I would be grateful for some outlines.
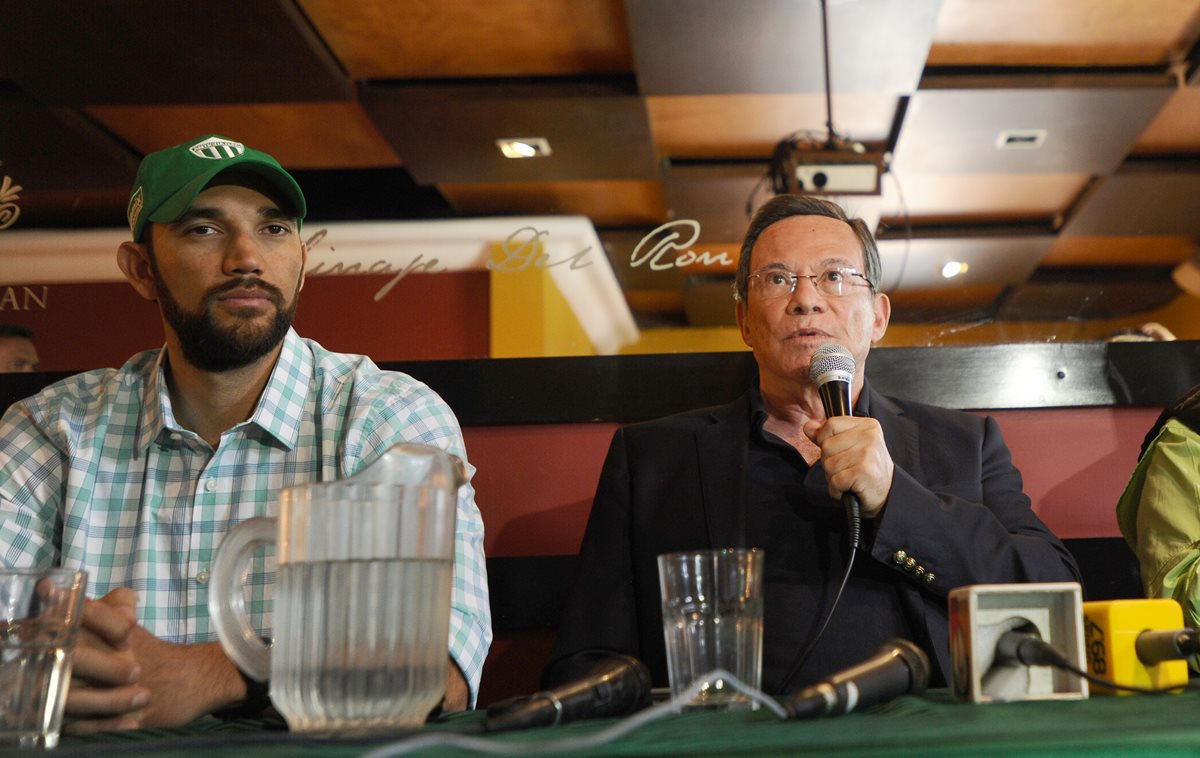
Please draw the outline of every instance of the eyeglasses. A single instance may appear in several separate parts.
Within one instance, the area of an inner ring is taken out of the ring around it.
[[[766,269],[751,274],[747,279],[748,289],[754,292],[757,297],[766,300],[789,296],[795,291],[799,279],[803,278],[811,280],[817,291],[827,296],[840,297],[850,294],[854,287],[873,287],[866,276],[851,268],[838,268],[827,270],[815,275],[803,275],[781,269]],[[860,282],[854,281],[855,277],[864,281]]]

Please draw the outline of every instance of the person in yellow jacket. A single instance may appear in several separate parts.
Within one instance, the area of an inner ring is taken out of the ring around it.
[[[1189,626],[1200,626],[1200,385],[1196,385],[1181,399],[1162,413],[1144,439],[1138,463],[1117,505],[1117,517],[1122,534],[1139,559],[1142,582],[1148,598],[1175,598],[1184,609],[1184,623]],[[1200,661],[1194,656],[1189,663],[1200,672]]]

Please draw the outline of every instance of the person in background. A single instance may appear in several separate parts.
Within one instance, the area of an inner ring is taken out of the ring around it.
[[[366,356],[333,353],[290,328],[304,281],[307,250],[299,235],[306,204],[300,187],[273,157],[215,134],[147,155],[139,168],[127,210],[132,238],[117,249],[117,264],[137,294],[159,304],[166,346],[134,356],[121,367],[72,376],[9,408],[0,422],[0,558],[6,566],[69,566],[89,571],[88,601],[66,706],[68,728],[76,732],[180,724],[229,707],[262,707],[265,690],[238,671],[219,646],[207,612],[207,583],[212,555],[229,528],[254,516],[275,515],[277,495],[284,486],[349,477],[402,440],[437,446],[466,460],[461,430],[452,412],[430,388],[403,374],[381,370]],[[473,705],[491,636],[482,521],[469,484],[459,490],[448,657],[449,685],[442,707],[453,710]],[[250,571],[249,584],[269,601],[276,567],[259,553]],[[250,614],[257,632],[272,635],[271,604],[255,602]]]
[[[1143,440],[1137,464],[1117,504],[1116,513],[1122,534],[1139,559],[1140,572],[1146,595],[1152,598],[1174,598],[1183,606],[1185,626],[1200,626],[1200,384],[1161,413]],[[1194,657],[1189,661],[1194,669],[1200,672],[1200,658]]]
[[[872,344],[883,338],[890,316],[890,300],[880,291],[881,265],[874,239],[861,219],[849,219],[839,206],[817,197],[781,195],[765,203],[753,217],[740,252],[736,283],[736,321],[758,367],[758,380],[734,403],[625,427],[615,433],[600,479],[582,545],[578,571],[543,684],[552,685],[584,675],[597,659],[614,652],[639,657],[648,665],[655,686],[666,686],[667,678],[656,555],[706,548],[755,547],[764,549],[763,690],[772,694],[790,692],[867,658],[892,637],[913,640],[930,656],[934,686],[949,680],[947,594],[954,587],[977,583],[1079,581],[1079,572],[1069,552],[1032,511],[995,420],[884,396],[872,389],[863,372]],[[809,370],[815,349],[836,341],[853,355],[857,367],[850,390],[854,416],[827,418]],[[802,658],[832,606],[849,556],[847,520],[839,499],[849,491],[861,501],[863,536],[861,554],[828,627],[807,658]]]
[[[12,324],[0,324],[0,373],[35,372],[39,370],[40,362],[36,348],[33,342],[33,331],[23,326]]]
[[[1109,342],[1142,342],[1165,341],[1173,341],[1177,338],[1168,328],[1157,322],[1148,322],[1136,328],[1119,330],[1109,337]]]

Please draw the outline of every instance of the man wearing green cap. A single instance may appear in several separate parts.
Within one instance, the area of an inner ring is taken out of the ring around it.
[[[11,407],[0,421],[0,558],[6,566],[69,566],[88,570],[90,595],[67,702],[68,729],[83,731],[181,724],[207,713],[256,704],[265,689],[240,673],[217,644],[207,611],[208,565],[225,532],[247,518],[272,514],[279,490],[289,485],[343,478],[362,469],[399,441],[433,444],[466,460],[461,431],[450,409],[431,389],[401,373],[380,371],[367,357],[332,353],[290,329],[305,275],[306,249],[298,233],[307,208],[299,185],[272,157],[225,137],[210,135],[145,156],[127,207],[132,239],[118,247],[118,265],[138,294],[160,305],[166,346],[134,356],[121,369],[96,370],[68,378]],[[461,708],[473,703],[491,636],[481,519],[469,484],[459,491],[449,647],[449,684],[444,707]],[[258,632],[270,635],[274,565],[258,554],[249,570],[247,608]]]

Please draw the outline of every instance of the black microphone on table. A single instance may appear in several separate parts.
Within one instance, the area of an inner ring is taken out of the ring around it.
[[[1140,663],[1145,666],[1153,666],[1166,661],[1182,660],[1200,653],[1200,627],[1183,628],[1162,630],[1142,630],[1135,636],[1135,654]]]
[[[809,379],[817,386],[825,413],[828,418],[853,415],[851,401],[851,387],[856,367],[855,359],[848,349],[835,342],[828,342],[817,346],[810,363]],[[855,492],[848,490],[842,494],[841,499],[849,520],[850,539],[852,549],[858,549],[860,543],[861,521],[861,505]]]
[[[921,694],[928,684],[930,665],[927,655],[913,643],[902,639],[893,639],[880,648],[874,656],[823,681],[805,688],[790,698],[784,706],[791,720],[847,713],[856,709],[888,701],[906,694]]]
[[[494,704],[488,708],[488,716],[484,726],[486,733],[553,725],[581,719],[620,716],[632,713],[649,705],[651,692],[651,678],[648,670],[642,662],[631,656],[614,654],[601,660],[584,677],[552,689]]]

